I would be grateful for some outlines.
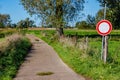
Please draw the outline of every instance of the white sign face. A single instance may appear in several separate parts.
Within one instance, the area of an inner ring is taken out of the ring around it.
[[[96,26],[96,29],[98,33],[99,34],[103,36],[105,36],[109,34],[110,34],[110,33],[112,30],[112,24],[107,20],[102,20],[98,22]]]
[[[100,24],[99,27],[99,31],[102,33],[107,33],[108,32],[110,28],[108,23],[104,22]]]

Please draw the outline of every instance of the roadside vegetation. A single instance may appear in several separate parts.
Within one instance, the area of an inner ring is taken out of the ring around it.
[[[119,63],[120,65],[120,58],[119,60],[120,54],[120,48],[119,46],[120,42],[120,38],[115,36],[113,36],[120,33],[118,32],[120,31],[113,31],[113,33],[109,36],[109,50],[108,55],[107,62],[105,65],[101,59],[101,37],[99,37],[99,35],[95,37],[88,37],[86,36],[88,33],[92,35],[92,31],[88,32],[90,31],[83,32],[86,33],[84,37],[78,37],[77,42],[77,44],[75,41],[73,37],[70,37],[68,36],[58,40],[55,35],[53,36],[54,33],[51,33],[54,31],[39,31],[35,30],[37,31],[29,31],[29,33],[34,34],[39,37],[45,41],[55,49],[60,57],[61,57],[64,62],[70,66],[68,67],[70,67],[79,74],[89,78],[92,80],[119,80],[120,78],[120,74],[119,70],[120,68]],[[95,33],[94,29],[93,32],[94,33]],[[113,34],[114,34],[115,35],[111,35]],[[66,31],[65,32],[66,34]]]
[[[83,11],[85,6],[84,4],[89,1],[83,0],[19,0],[20,3],[23,7],[31,16],[35,16],[36,18],[40,19],[40,27],[53,28],[57,29],[55,30],[44,30],[40,31],[34,30],[27,31],[28,28],[36,28],[35,22],[26,17],[25,19],[21,20],[16,23],[11,23],[13,22],[9,14],[2,14],[0,13],[0,44],[0,80],[12,80],[12,77],[14,77],[20,65],[23,61],[25,56],[31,45],[28,39],[25,38],[20,36],[20,37],[13,36],[6,39],[5,37],[17,32],[22,33],[23,35],[27,32],[35,35],[39,37],[45,41],[55,49],[63,60],[66,63],[74,70],[78,73],[94,80],[120,80],[120,71],[119,73],[120,68],[119,63],[120,65],[120,46],[119,48],[120,40],[120,30],[116,30],[120,28],[120,1],[118,0],[97,0],[102,8],[93,16],[89,14],[86,16],[85,15]],[[112,24],[114,29],[110,35],[108,35],[109,37],[109,48],[107,62],[105,65],[101,59],[101,36],[99,36],[95,30],[95,26],[97,22],[103,19],[104,15],[104,7],[105,3],[107,8],[106,19],[109,20]],[[64,30],[64,28],[77,28],[73,30]],[[81,21],[85,16],[87,20]],[[70,26],[70,25],[74,25],[75,26]],[[57,32],[58,34],[55,33]]]
[[[8,37],[3,38],[4,40],[3,39],[1,43],[0,41],[0,80],[12,80],[12,78],[16,75],[17,71],[19,68],[19,67],[24,60],[24,59],[26,55],[30,49],[31,45],[30,41],[26,38],[19,34],[14,34]]]
[[[15,29],[9,29],[5,28],[7,29],[0,29],[0,38],[4,38],[5,37],[11,35],[16,32],[18,31]]]

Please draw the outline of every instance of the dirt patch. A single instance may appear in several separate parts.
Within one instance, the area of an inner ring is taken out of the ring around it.
[[[53,72],[40,72],[38,73],[37,74],[37,75],[42,76],[46,76],[54,74]]]

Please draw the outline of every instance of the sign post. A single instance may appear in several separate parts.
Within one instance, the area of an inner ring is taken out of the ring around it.
[[[99,35],[100,34],[102,37],[102,46],[101,59],[105,61],[103,62],[106,63],[107,54],[108,48],[108,40],[106,39],[108,39],[107,35],[110,34],[111,30],[112,32],[112,23],[111,25],[110,21],[106,20],[102,20],[98,22],[96,26],[96,29]]]
[[[107,56],[108,48],[108,36],[107,36],[112,30],[112,24],[107,20],[105,20],[106,16],[106,4],[105,0],[103,0],[104,4],[105,4],[104,11],[104,20],[101,20],[101,21],[97,23],[96,28],[96,29],[98,33],[98,34],[102,35],[102,45],[101,56],[101,60],[105,61],[103,62],[106,63]]]
[[[101,60],[104,60],[104,63],[106,63],[107,56],[108,48],[108,39],[107,38],[109,37],[105,36],[101,37],[103,38],[102,42],[103,40],[102,45],[102,49],[103,47],[101,55],[102,56]],[[104,1],[105,5],[104,10],[104,21],[106,17],[106,5],[105,0]]]

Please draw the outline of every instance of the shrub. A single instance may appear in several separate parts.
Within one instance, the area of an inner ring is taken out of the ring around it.
[[[12,79],[15,75],[19,67],[23,61],[31,46],[31,45],[30,41],[26,38],[22,36],[16,34],[14,35],[13,35],[9,37],[7,37],[5,42],[4,43],[4,44],[1,48],[0,63],[0,80],[12,80]]]
[[[14,29],[9,29],[7,30],[0,30],[0,38],[2,38],[6,36],[10,35],[18,31]]]

